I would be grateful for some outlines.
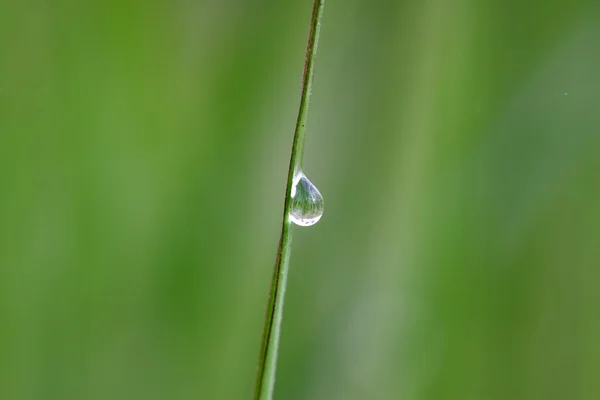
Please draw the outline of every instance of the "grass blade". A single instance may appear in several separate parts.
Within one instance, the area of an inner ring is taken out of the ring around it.
[[[254,400],[271,400],[275,382],[277,355],[278,351],[283,310],[284,297],[286,288],[292,237],[292,225],[289,219],[289,215],[291,204],[291,192],[295,175],[301,172],[306,130],[309,103],[313,79],[313,66],[317,48],[321,20],[323,14],[324,0],[314,0],[304,67],[300,105],[295,131],[287,180],[282,227],[279,245],[272,278],[260,353]]]

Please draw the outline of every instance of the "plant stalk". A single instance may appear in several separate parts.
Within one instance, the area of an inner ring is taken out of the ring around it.
[[[276,366],[283,312],[284,297],[286,288],[292,237],[292,224],[289,219],[289,214],[291,206],[291,192],[294,182],[294,177],[301,172],[304,149],[308,111],[313,79],[314,61],[316,54],[320,28],[325,0],[314,0],[303,74],[300,104],[291,153],[285,197],[282,228],[270,290],[260,353],[254,400],[271,400],[273,393],[276,375]]]

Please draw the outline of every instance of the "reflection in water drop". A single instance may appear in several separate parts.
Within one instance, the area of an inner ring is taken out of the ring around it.
[[[318,222],[323,213],[324,207],[323,197],[316,187],[309,181],[303,173],[299,173],[294,180],[291,192],[292,200],[289,217],[292,222],[300,226],[311,226]]]

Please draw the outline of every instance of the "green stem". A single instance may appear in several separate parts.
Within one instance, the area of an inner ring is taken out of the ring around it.
[[[295,130],[287,181],[282,228],[271,285],[261,347],[254,400],[271,400],[275,382],[277,355],[278,351],[285,290],[286,288],[292,237],[291,232],[291,223],[289,219],[289,213],[291,205],[291,192],[295,176],[301,171],[305,140],[308,110],[313,80],[313,64],[317,49],[321,21],[323,13],[324,0],[314,0],[302,83],[302,90],[298,117]]]

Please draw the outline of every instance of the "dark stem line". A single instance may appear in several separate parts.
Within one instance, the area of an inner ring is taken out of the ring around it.
[[[283,305],[288,273],[292,235],[289,214],[291,203],[291,192],[295,176],[301,171],[305,140],[308,109],[313,80],[314,70],[313,64],[316,55],[321,21],[323,13],[324,0],[314,0],[302,82],[302,89],[298,117],[295,130],[288,173],[281,234],[272,278],[259,359],[254,398],[256,400],[268,400],[272,398],[275,380],[277,356],[279,343],[281,323],[283,315]]]

